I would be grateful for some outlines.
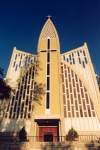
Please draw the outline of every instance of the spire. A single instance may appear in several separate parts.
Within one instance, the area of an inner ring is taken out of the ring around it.
[[[57,37],[57,33],[55,28],[50,18],[51,18],[51,16],[47,16],[48,18],[44,26],[43,27],[41,34],[41,39],[47,39],[48,37],[52,38],[56,38]]]
[[[55,27],[53,23],[50,18],[53,16],[48,15],[47,18],[47,20],[44,25],[40,34],[39,40],[38,43],[38,51],[41,50],[45,49],[43,50],[47,49],[47,39],[50,39],[51,40],[50,44],[51,43],[52,50],[53,49],[59,50],[60,49],[59,42],[59,38]]]

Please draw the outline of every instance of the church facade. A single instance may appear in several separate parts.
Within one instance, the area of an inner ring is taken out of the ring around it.
[[[68,130],[72,127],[77,130],[80,135],[91,135],[100,133],[100,94],[99,87],[97,81],[96,76],[91,60],[87,45],[86,43],[82,46],[62,54],[60,54],[60,47],[59,38],[55,27],[52,22],[50,18],[48,18],[41,31],[38,42],[37,52],[39,55],[38,59],[40,63],[40,68],[41,68],[38,72],[39,76],[35,76],[35,68],[31,64],[37,61],[37,55],[32,54],[28,53],[18,50],[14,47],[6,78],[11,78],[11,85],[13,88],[16,84],[16,89],[14,94],[11,99],[4,116],[3,120],[1,124],[1,132],[18,132],[24,125],[26,129],[29,136],[41,136],[45,138],[47,134],[55,137],[64,136],[68,133]],[[34,89],[35,85],[35,81],[45,84],[45,94],[42,96],[41,105],[37,104],[33,111],[32,104],[32,93]],[[29,66],[29,68],[26,72],[18,84],[17,80],[20,75],[20,71],[23,66]]]

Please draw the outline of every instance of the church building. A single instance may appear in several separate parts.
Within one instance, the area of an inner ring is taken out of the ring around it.
[[[15,47],[14,47],[9,66],[6,78],[11,79],[11,86],[16,88],[15,92],[11,99],[9,104],[5,112],[0,128],[1,132],[19,132],[22,127],[25,126],[28,136],[38,136],[40,141],[45,141],[47,136],[50,136],[51,138],[56,137],[54,141],[59,141],[59,137],[66,136],[69,130],[72,127],[77,131],[79,135],[87,135],[100,134],[100,93],[99,86],[97,82],[97,76],[95,73],[91,60],[88,48],[86,43],[80,47],[74,49],[66,52],[62,54],[60,52],[60,43],[57,31],[49,16],[41,31],[38,42],[37,51],[37,55],[32,54],[19,50]],[[35,108],[33,108],[32,94],[34,90],[35,86],[35,82],[45,84],[45,93],[46,94],[42,95],[41,105],[35,104]],[[38,74],[36,77],[35,73],[36,67],[32,66],[32,63],[34,63],[39,60],[41,69],[38,70]],[[19,77],[23,66],[28,68],[20,80],[20,82],[17,81]]]

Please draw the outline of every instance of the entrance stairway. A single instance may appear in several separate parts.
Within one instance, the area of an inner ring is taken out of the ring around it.
[[[0,146],[3,148],[1,149],[0,150],[14,150],[15,147],[18,147],[16,148],[20,147],[21,149],[22,150],[100,150],[99,145],[99,143],[97,142],[91,142],[87,141],[89,142],[83,141],[68,141],[64,142],[35,142],[29,143],[31,142],[19,143],[2,143]]]

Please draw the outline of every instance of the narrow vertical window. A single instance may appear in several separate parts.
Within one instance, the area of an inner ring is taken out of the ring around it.
[[[63,104],[66,105],[65,93],[64,95],[63,93]]]
[[[19,116],[20,106],[19,108],[18,106],[17,113],[17,119]]]
[[[22,59],[22,55],[21,53],[20,59]]]
[[[47,64],[47,75],[50,75],[50,64]]]
[[[71,99],[71,104],[73,104],[73,95],[72,94],[70,95]]]
[[[75,59],[73,57],[73,64],[75,64]]]
[[[22,101],[21,112],[23,112],[24,105],[24,101],[23,103]]]
[[[48,39],[47,45],[47,49],[50,49],[50,39]]]
[[[79,92],[79,87],[78,83],[76,83],[77,87],[77,92]]]
[[[19,68],[21,65],[21,60],[19,63]]]
[[[65,60],[65,56],[63,56],[64,61]]]
[[[68,87],[68,83],[66,78],[66,87]]]
[[[86,56],[84,49],[83,51],[83,55]]]
[[[63,66],[61,66],[61,73],[63,73]]]
[[[47,90],[50,90],[50,77],[47,77]]]
[[[68,73],[70,73],[70,70],[68,66]]]
[[[90,107],[91,106],[87,105],[88,113],[89,117],[91,117],[91,114]]]
[[[15,61],[17,58],[17,53],[15,56]]]
[[[78,58],[80,64],[81,64],[81,60],[82,59]]]
[[[16,98],[17,101],[18,99],[19,91],[17,91]]]
[[[69,97],[69,93],[68,89],[66,89],[67,97],[68,99]]]
[[[65,78],[67,78],[67,70],[65,70]]]
[[[83,60],[82,63],[82,64],[85,69],[85,64]]]
[[[93,110],[92,113],[93,117],[95,117],[95,112]]]
[[[87,65],[87,58],[85,56],[85,62]]]
[[[82,106],[79,106],[80,110],[80,116],[83,117],[83,115]]]
[[[81,89],[81,95],[83,99],[84,97],[84,95],[82,87]]]
[[[87,92],[85,95],[86,103],[89,104],[89,102]]]
[[[83,109],[86,110],[85,100],[84,99],[82,100],[83,104]]]
[[[14,102],[14,97],[15,99],[14,95],[12,98],[12,102],[11,106],[13,106]]]
[[[71,70],[72,77],[74,77],[73,71]]]
[[[82,83],[80,79],[79,81],[80,85],[80,87],[82,87]]]
[[[21,95],[19,98],[18,106],[20,106],[21,102]]]
[[[14,107],[14,112],[16,112],[17,101],[16,100]]]
[[[68,112],[68,117],[71,118],[71,114],[72,113]]]
[[[72,117],[74,117],[74,106],[72,106]]]
[[[68,99],[67,102],[68,111],[70,111],[70,103]]]
[[[71,55],[69,55],[69,59],[71,60]]]
[[[17,71],[18,64],[17,66],[16,64],[15,71]]]
[[[75,105],[77,111],[78,109],[78,107],[77,100],[75,100]]]
[[[76,89],[74,89],[74,96],[76,99]]]
[[[63,92],[64,94],[65,92],[65,88],[64,84],[62,84]]]
[[[69,82],[71,82],[71,78],[69,73],[68,75],[69,79]]]
[[[81,103],[81,101],[80,94],[78,94],[78,99],[80,105]]]
[[[75,82],[73,78],[72,82],[73,80],[73,87],[75,87]]]
[[[13,67],[15,67],[16,61],[14,61]]]
[[[47,52],[47,62],[50,62],[50,54],[51,53]]]
[[[46,103],[46,109],[49,109],[49,104],[50,94],[51,93],[47,92]]]
[[[67,116],[66,111],[66,106],[64,106],[64,118],[68,117]]]
[[[92,100],[90,98],[91,109],[94,110],[94,108]]]
[[[22,84],[21,87],[20,94],[22,94],[23,86]]]
[[[80,54],[81,53],[77,52],[77,55],[80,56]]]
[[[72,87],[70,82],[70,93],[72,93]]]
[[[31,111],[31,101],[29,101],[29,109],[27,110]]]

